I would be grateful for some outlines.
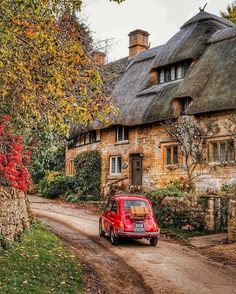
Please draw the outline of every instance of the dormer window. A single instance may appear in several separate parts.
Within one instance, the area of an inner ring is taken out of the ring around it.
[[[186,114],[188,107],[191,101],[191,98],[189,97],[185,97],[181,99],[180,100],[181,113],[182,115]]]
[[[191,63],[191,61],[186,61],[178,64],[175,64],[171,66],[168,66],[163,68],[158,71],[159,75],[159,84],[166,83],[176,80],[181,79],[185,77],[187,73]]]

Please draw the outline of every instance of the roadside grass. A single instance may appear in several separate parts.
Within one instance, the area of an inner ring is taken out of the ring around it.
[[[82,293],[82,286],[83,277],[81,267],[78,260],[74,254],[65,248],[60,240],[46,229],[39,221],[31,225],[28,231],[24,233],[19,241],[14,243],[9,249],[5,250],[0,248],[0,293],[3,294],[7,293],[22,294],[42,294],[55,293],[59,294]]]

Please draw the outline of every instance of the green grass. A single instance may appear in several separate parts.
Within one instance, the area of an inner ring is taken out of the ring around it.
[[[56,236],[51,233],[41,224],[37,222],[32,225],[28,231],[24,233],[20,241],[15,243],[7,250],[0,249],[0,293],[3,294],[7,293],[14,294],[22,293],[27,294],[43,294],[52,293],[59,294],[82,293],[82,271],[78,260],[73,253],[67,250]]]

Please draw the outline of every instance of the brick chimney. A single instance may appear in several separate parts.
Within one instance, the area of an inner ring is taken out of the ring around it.
[[[129,57],[133,57],[139,53],[140,52],[148,49],[149,45],[148,39],[149,35],[149,33],[145,31],[138,29],[137,30],[130,32],[128,36],[129,36]]]
[[[106,57],[105,53],[98,51],[93,51],[91,54],[93,62],[96,66],[101,66],[105,64],[105,57]]]

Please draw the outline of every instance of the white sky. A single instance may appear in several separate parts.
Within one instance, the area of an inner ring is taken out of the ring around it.
[[[228,4],[233,1],[227,0],[127,0],[123,3],[119,5],[108,0],[84,0],[83,15],[87,20],[86,21],[93,33],[94,39],[113,39],[111,49],[108,56],[110,62],[128,55],[128,33],[136,29],[142,29],[148,31],[150,34],[149,40],[151,43],[151,47],[163,44],[178,31],[181,25],[194,15],[199,12],[199,6],[203,7],[206,2],[209,2],[205,10],[210,13],[218,15],[220,10],[225,11]]]

